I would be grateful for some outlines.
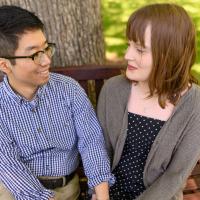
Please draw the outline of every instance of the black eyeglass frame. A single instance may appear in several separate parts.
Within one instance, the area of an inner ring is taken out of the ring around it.
[[[10,56],[2,57],[2,58],[10,60],[8,59],[18,59],[27,58],[31,58],[34,62],[34,59],[37,54],[41,52],[45,54],[45,50],[50,47],[53,47],[53,51],[54,50],[52,54],[53,55],[55,51],[56,45],[55,43],[46,43],[49,45],[43,50],[38,51],[33,54],[29,56]]]

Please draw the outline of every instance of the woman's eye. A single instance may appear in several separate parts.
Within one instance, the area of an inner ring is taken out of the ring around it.
[[[143,52],[144,54],[144,50],[140,48],[135,49],[139,52],[138,53],[142,54]]]

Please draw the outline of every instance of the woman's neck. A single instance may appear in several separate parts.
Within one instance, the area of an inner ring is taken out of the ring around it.
[[[145,98],[149,96],[150,92],[150,90],[147,82],[140,82],[134,83],[133,81],[132,86],[132,90],[136,91],[137,92],[137,96],[138,94],[141,98]]]
[[[158,97],[155,93],[153,96],[149,97],[150,91],[148,85],[149,84],[142,83],[141,82],[134,84],[135,83],[132,84],[131,93],[128,102],[128,111],[134,113],[145,116],[161,120],[166,121],[171,115],[174,107],[171,103],[167,102],[166,101],[166,105],[165,109],[161,108],[158,101]]]

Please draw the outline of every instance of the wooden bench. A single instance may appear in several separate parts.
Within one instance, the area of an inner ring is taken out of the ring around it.
[[[193,169],[192,173],[188,179],[184,190],[183,192],[184,194],[184,200],[200,200],[200,161],[198,161],[194,169]]]
[[[108,79],[111,77],[121,74],[124,69],[124,66],[120,65],[114,65],[116,66],[110,65],[82,65],[84,66],[80,66],[60,67],[54,67],[49,70],[56,73],[58,73],[69,76],[73,78],[79,82],[80,84],[85,90],[87,94],[93,102],[93,99],[91,99],[92,96],[93,98],[94,96],[96,103],[101,89],[104,83],[104,80]],[[93,83],[94,89],[92,90],[89,83]]]
[[[52,72],[58,73],[69,76],[73,78],[79,82],[81,86],[85,89],[86,93],[90,96],[90,92],[95,93],[95,97],[94,95],[95,100],[94,105],[96,103],[102,86],[104,84],[104,80],[105,80],[111,77],[121,74],[124,68],[123,66],[116,66],[104,65],[100,66],[96,65],[85,65],[87,66],[82,66],[76,67],[78,66],[62,67],[53,67],[49,70]],[[198,162],[191,175],[188,179],[186,186],[183,192],[184,192],[184,200],[200,200],[200,162]],[[81,188],[82,193],[81,194],[80,200],[82,200],[86,199],[86,197],[87,183],[86,185],[87,180],[84,175],[83,171],[79,168],[79,172]],[[94,89],[93,91],[90,90],[90,86],[91,81],[93,81]],[[2,74],[0,74],[0,82],[2,79]]]

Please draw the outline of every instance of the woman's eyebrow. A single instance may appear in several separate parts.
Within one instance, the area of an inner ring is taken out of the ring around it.
[[[137,43],[139,42],[135,43],[136,47],[141,48],[148,50],[152,50],[151,49],[150,47],[145,45],[146,46],[141,45],[141,43]]]

